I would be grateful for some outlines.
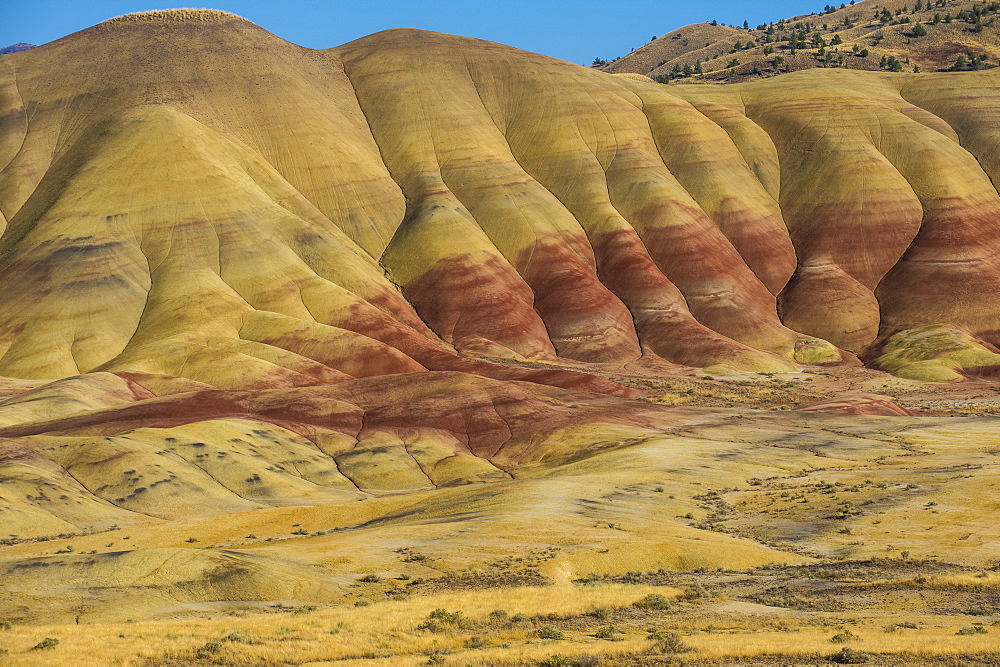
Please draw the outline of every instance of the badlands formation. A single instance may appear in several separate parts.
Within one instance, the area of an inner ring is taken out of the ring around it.
[[[989,656],[985,624],[951,642],[966,613],[1000,614],[997,576],[986,571],[1000,555],[995,509],[1000,309],[1000,75],[991,71],[923,74],[814,70],[735,85],[661,85],[466,38],[399,28],[322,51],[295,46],[240,18],[222,12],[183,10],[124,16],[31,50],[0,57],[0,391],[0,660],[21,664],[98,651],[123,662],[438,661],[463,650],[467,662],[522,664],[611,650],[622,663],[694,648],[691,658],[832,653],[827,626],[855,623],[845,636],[868,652]],[[396,614],[401,633],[334,638],[347,621]],[[763,644],[717,643],[698,634],[706,626],[775,634]],[[796,589],[806,580],[834,578],[843,596]],[[443,613],[416,627],[436,605],[467,604],[465,621]],[[920,621],[906,640],[882,638],[882,625],[912,623]],[[267,620],[286,608],[316,619],[288,626]],[[683,579],[719,569],[748,573],[741,579]],[[509,622],[487,612],[504,604],[528,620]],[[647,594],[678,596],[681,601],[629,606]],[[652,622],[670,629],[645,639]]]

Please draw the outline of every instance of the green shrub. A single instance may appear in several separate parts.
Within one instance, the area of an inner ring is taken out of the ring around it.
[[[598,628],[594,636],[599,639],[614,641],[620,641],[621,630],[614,625],[610,624]]]
[[[442,608],[437,608],[431,612],[426,620],[417,626],[417,630],[426,630],[432,632],[444,632],[449,629],[457,627],[462,628],[468,627],[471,623],[465,617],[462,611],[450,612]]]
[[[55,648],[59,643],[59,639],[55,638],[47,637],[37,644],[30,649],[31,651],[40,650],[50,650]]]
[[[568,667],[573,665],[573,661],[568,657],[561,654],[555,654],[539,663],[541,667]]]
[[[223,647],[222,643],[218,641],[209,641],[196,652],[197,657],[203,659],[218,653]]]
[[[564,636],[562,631],[554,626],[550,625],[544,625],[536,630],[536,634],[542,639],[557,640],[561,640]]]
[[[672,605],[668,598],[659,593],[650,593],[633,604],[633,606],[641,609],[652,610],[665,610],[670,609]]]
[[[871,657],[868,653],[855,649],[845,647],[830,657],[831,661],[841,664],[863,664],[869,662]]]
[[[955,634],[960,635],[969,635],[984,634],[988,634],[988,630],[984,626],[980,625],[972,625],[974,626],[963,627]]]
[[[593,607],[584,613],[588,616],[601,620],[605,620],[611,617],[614,610],[611,606],[600,606],[598,607]]]
[[[663,654],[674,654],[688,652],[694,650],[684,642],[682,637],[679,633],[656,630],[652,630],[646,638],[653,642],[652,651]]]
[[[709,594],[703,586],[696,584],[685,588],[681,596],[684,600],[691,601],[705,597]]]

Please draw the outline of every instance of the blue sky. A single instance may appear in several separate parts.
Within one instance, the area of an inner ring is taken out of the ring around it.
[[[651,39],[686,24],[714,19],[726,24],[741,24],[745,19],[754,25],[822,9],[827,0],[774,0],[752,3],[729,0],[676,1],[554,0],[379,0],[360,1],[338,0],[286,0],[278,3],[259,0],[210,0],[208,7],[234,12],[251,20],[287,40],[311,48],[332,47],[381,30],[397,27],[412,27],[487,39],[586,65],[596,57],[610,59],[626,53]],[[176,4],[151,0],[0,0],[0,47],[19,42],[43,44],[114,16],[137,11],[178,6],[203,6],[199,4]]]

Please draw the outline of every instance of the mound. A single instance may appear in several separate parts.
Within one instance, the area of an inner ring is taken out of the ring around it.
[[[907,72],[981,69],[995,66],[1000,58],[998,43],[1000,5],[966,0],[910,3],[906,0],[863,0],[839,6],[827,5],[824,10],[763,25],[741,28],[703,23],[685,26],[662,36],[609,63],[598,60],[594,64],[609,73],[636,73],[664,82],[674,79],[735,82],[769,77],[805,69],[834,68],[875,71],[882,70]]]

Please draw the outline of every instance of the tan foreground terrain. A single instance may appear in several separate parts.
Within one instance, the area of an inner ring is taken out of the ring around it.
[[[53,452],[87,446],[88,458],[72,471],[88,487],[87,466],[116,483],[128,511],[107,518],[118,523],[78,534],[8,539],[0,550],[0,598],[5,620],[0,639],[8,664],[63,662],[90,664],[341,662],[348,664],[600,664],[714,663],[749,658],[790,665],[893,655],[892,663],[996,661],[1000,619],[1000,529],[996,517],[1000,432],[989,413],[1000,409],[993,385],[929,385],[857,369],[771,377],[753,374],[707,380],[703,374],[626,378],[633,383],[670,382],[690,388],[637,401],[566,392],[509,402],[495,414],[504,415],[510,436],[494,455],[440,456],[441,438],[373,416],[363,447],[336,461],[351,483],[329,492],[331,474],[297,433],[249,415],[154,428],[132,428],[123,408],[37,427],[25,439]],[[883,412],[934,403],[942,416],[886,416],[752,407],[774,401],[774,391],[790,403],[798,396],[821,409]],[[88,502],[77,491],[37,483],[31,490],[46,508]],[[529,400],[543,400],[575,415],[555,427],[524,418]],[[751,408],[666,407],[657,402],[711,404],[728,391]],[[201,457],[204,482],[177,465]],[[839,403],[815,395],[849,389]],[[426,410],[426,397],[410,397],[410,409]]]

